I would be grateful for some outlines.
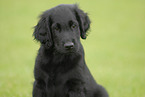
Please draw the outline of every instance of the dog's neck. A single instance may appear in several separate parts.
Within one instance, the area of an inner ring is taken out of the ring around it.
[[[37,54],[43,58],[44,59],[40,61],[44,61],[44,65],[46,66],[41,66],[47,71],[55,72],[59,71],[66,72],[69,70],[75,68],[78,64],[79,66],[80,60],[83,56],[83,53],[82,52],[78,52],[69,54],[65,54],[57,53],[53,50],[55,49],[46,49],[45,47],[41,46],[39,50],[39,54]]]

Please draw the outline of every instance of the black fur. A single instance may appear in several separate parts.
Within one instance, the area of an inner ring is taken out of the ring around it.
[[[86,39],[86,33],[88,30],[90,26],[90,20],[86,13],[85,13],[80,9],[79,9],[77,5],[60,5],[44,12],[40,17],[40,19],[38,23],[35,27],[34,34],[33,34],[36,40],[40,41],[41,45],[40,49],[39,49],[35,64],[34,73],[35,80],[33,88],[33,97],[108,97],[108,95],[106,91],[101,85],[97,84],[91,74],[86,65],[84,58],[84,51],[80,41],[80,36],[82,39]],[[65,46],[68,44],[69,48]]]

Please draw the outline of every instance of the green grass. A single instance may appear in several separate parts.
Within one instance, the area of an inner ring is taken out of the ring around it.
[[[37,55],[37,51],[40,45],[34,41],[32,35],[33,31],[32,27],[38,22],[37,16],[43,11],[59,4],[66,3],[78,3],[82,9],[89,13],[92,22],[90,31],[87,40],[82,40],[83,45],[84,45],[86,61],[90,70],[98,83],[103,85],[108,91],[111,97],[145,97],[145,0],[124,0],[120,1],[114,0],[71,0],[73,1],[65,0],[16,0],[1,0],[0,3],[0,97],[31,97],[32,92],[33,76],[33,71],[35,56]]]

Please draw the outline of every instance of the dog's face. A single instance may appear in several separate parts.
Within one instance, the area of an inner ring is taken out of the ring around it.
[[[56,7],[46,11],[41,15],[41,18],[38,24],[36,25],[34,33],[35,39],[41,42],[42,45],[47,48],[54,48],[56,52],[63,53],[73,53],[78,51],[79,49],[80,41],[80,37],[81,35],[82,39],[86,39],[86,31],[89,29],[90,21],[86,13],[85,14],[82,10],[78,9],[77,5],[60,5]]]
[[[53,38],[54,46],[56,50],[57,51],[63,53],[74,52],[78,51],[79,46],[80,42],[80,31],[78,22],[73,12],[68,9],[63,9],[59,10],[60,9],[56,10],[57,11],[51,14],[52,20],[51,30]]]

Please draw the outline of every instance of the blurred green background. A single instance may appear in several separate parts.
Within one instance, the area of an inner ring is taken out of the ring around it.
[[[84,45],[86,61],[90,70],[97,82],[105,87],[109,93],[110,97],[145,97],[145,0],[70,0],[72,1],[66,0],[0,0],[0,97],[31,97],[32,92],[33,76],[33,70],[35,58],[40,44],[34,41],[32,36],[33,30],[33,26],[37,25],[38,17],[42,12],[59,4],[67,4],[78,3],[83,10],[88,13],[90,18],[92,22],[91,27],[88,38],[86,40],[82,40],[83,45]]]

